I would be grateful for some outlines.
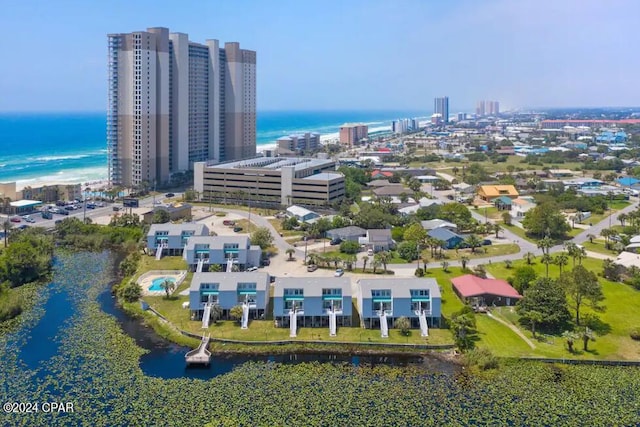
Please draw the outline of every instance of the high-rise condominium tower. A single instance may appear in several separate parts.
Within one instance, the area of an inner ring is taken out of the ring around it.
[[[446,95],[445,97],[439,97],[434,99],[434,114],[440,114],[444,123],[448,123],[449,119],[449,99]]]
[[[239,159],[254,156],[256,152],[256,51],[240,49],[239,43],[226,43],[222,49],[217,40],[208,40],[203,44],[190,42],[186,33],[169,33],[168,28],[150,28],[146,31],[108,35],[108,92],[107,137],[109,178],[110,184],[131,187],[145,182],[152,186],[168,182],[171,173],[191,169],[194,162],[209,160],[221,161]]]

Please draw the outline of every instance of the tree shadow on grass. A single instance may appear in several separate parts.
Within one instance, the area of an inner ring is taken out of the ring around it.
[[[598,335],[602,336],[611,333],[611,325],[601,320],[598,316],[592,314],[588,314],[590,315],[585,316],[582,323],[588,327],[592,330]]]

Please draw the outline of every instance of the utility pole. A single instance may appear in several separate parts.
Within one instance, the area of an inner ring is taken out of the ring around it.
[[[304,263],[306,266],[307,260],[307,245],[308,237],[306,234],[304,237],[305,244],[304,259]]]

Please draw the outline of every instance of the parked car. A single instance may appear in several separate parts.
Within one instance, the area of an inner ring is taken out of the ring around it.
[[[176,195],[173,193],[167,193],[164,195],[168,198],[174,197]]]
[[[336,270],[334,274],[335,277],[339,277],[343,276],[344,272],[344,270],[340,268],[336,269]]]
[[[224,220],[223,223],[223,225],[228,226],[235,226],[235,221],[231,220]]]
[[[63,221],[59,219],[55,221],[55,225],[61,224],[62,222]]]
[[[93,203],[86,203],[86,205],[85,205],[87,209],[95,209],[96,205]]]
[[[233,228],[234,233],[235,232],[239,232],[243,230],[243,227],[237,226]]]
[[[94,205],[97,207],[103,207],[106,205],[102,202],[98,202]]]
[[[26,222],[31,223],[35,223],[35,218],[34,220],[31,216],[27,215],[28,216],[23,217],[25,221]]]
[[[75,210],[75,206],[73,205],[68,205],[63,208],[68,211]]]
[[[313,272],[317,270],[318,268],[319,267],[315,264],[311,264],[307,266],[307,271],[309,272]]]
[[[120,209],[120,207],[118,206],[114,206],[112,207],[113,211],[118,212]]]
[[[29,227],[28,225],[24,224],[21,225],[17,227],[19,230],[23,230]]]
[[[373,249],[368,249],[367,251],[367,255],[369,256],[373,256],[374,254],[374,253]]]
[[[16,223],[20,223],[22,221],[20,217],[19,216],[15,216],[10,218],[10,221]]]
[[[330,241],[330,245],[337,245],[342,243],[342,239],[339,238],[335,238]]]
[[[276,281],[277,277],[272,275],[270,277],[270,283],[274,283]]]
[[[43,219],[52,219],[53,217],[52,212],[48,211],[42,211],[41,214]]]
[[[257,271],[258,269],[258,267],[254,266],[250,267],[245,271],[250,272]]]
[[[61,200],[57,201],[56,201],[55,205],[57,206],[64,207],[66,204],[66,202]]]
[[[266,258],[261,261],[263,267],[264,266],[269,266],[270,264],[270,259]]]

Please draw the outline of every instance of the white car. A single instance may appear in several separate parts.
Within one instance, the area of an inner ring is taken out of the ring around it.
[[[254,266],[250,267],[245,271],[250,272],[257,271],[258,269],[258,267]]]
[[[340,268],[336,269],[336,270],[334,274],[334,277],[339,277],[343,276],[344,272],[344,270]]]

